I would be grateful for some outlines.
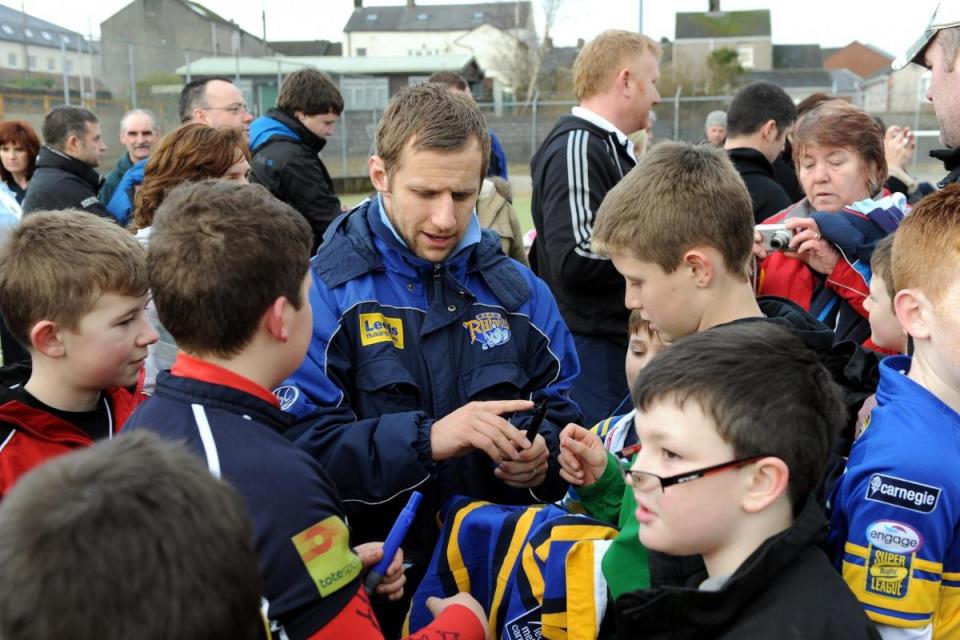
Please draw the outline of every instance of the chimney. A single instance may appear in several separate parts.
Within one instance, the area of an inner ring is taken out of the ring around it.
[[[415,5],[415,0],[406,0],[406,6],[409,8],[413,8],[417,5]]]
[[[363,0],[354,0],[354,5],[355,9],[362,9],[363,7]]]
[[[720,0],[709,0],[709,13],[720,13]]]

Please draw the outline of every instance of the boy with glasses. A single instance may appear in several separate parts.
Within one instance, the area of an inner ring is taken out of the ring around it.
[[[616,600],[618,637],[633,637],[641,628],[645,638],[745,638],[749,637],[848,638],[880,638],[817,544],[826,522],[811,494],[826,472],[830,446],[842,426],[844,413],[840,389],[815,355],[785,328],[771,323],[738,323],[717,328],[682,339],[652,361],[639,375],[633,389],[636,430],[641,446],[626,476],[636,498],[640,540],[646,548],[675,555],[702,554],[706,570],[684,587],[665,587],[629,592]]]

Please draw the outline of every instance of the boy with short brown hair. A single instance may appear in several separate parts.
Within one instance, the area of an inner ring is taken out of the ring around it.
[[[27,217],[0,249],[0,310],[11,332],[31,353],[31,370],[23,385],[23,371],[11,371],[13,385],[0,391],[0,498],[7,492],[22,474],[49,458],[92,443],[96,439],[113,437],[141,397],[139,387],[147,346],[158,339],[144,315],[148,287],[144,249],[128,232],[101,218],[76,210],[37,213]]]
[[[337,488],[322,466],[284,437],[293,420],[270,390],[301,364],[312,334],[312,310],[308,295],[310,284],[310,236],[307,222],[294,209],[272,197],[264,187],[213,180],[179,186],[166,197],[155,218],[148,255],[150,283],[160,320],[181,349],[171,370],[159,375],[154,395],[131,416],[127,429],[147,429],[181,442],[205,461],[210,471],[239,490],[253,521],[254,543],[263,576],[265,611],[277,636],[298,639],[351,636],[379,637],[380,629],[361,581],[362,568],[380,560],[382,542],[352,548]],[[426,638],[439,627],[468,638],[482,637],[485,630],[462,595],[432,605],[433,613],[445,612],[423,631]],[[404,577],[398,553],[375,593],[397,600],[402,594]]]
[[[825,519],[811,494],[823,479],[831,446],[843,422],[842,392],[815,355],[784,327],[766,322],[727,324],[678,341],[641,371],[633,390],[637,436],[642,444],[626,476],[636,499],[640,541],[648,549],[678,556],[701,555],[705,570],[683,585],[638,590],[619,597],[616,612],[618,637],[681,640],[705,638],[741,639],[787,637],[844,640],[880,638],[818,545]]]
[[[901,224],[893,243],[893,275],[897,291],[893,299],[897,318],[914,343],[913,356],[892,356],[881,361],[877,405],[862,436],[854,443],[844,474],[833,492],[830,542],[834,563],[884,637],[953,638],[960,634],[960,618],[956,614],[960,598],[960,543],[958,509],[960,502],[960,479],[956,472],[960,458],[960,288],[956,275],[960,262],[960,185],[952,185],[924,199]]]

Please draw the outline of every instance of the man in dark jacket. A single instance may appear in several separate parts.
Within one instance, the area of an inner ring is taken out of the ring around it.
[[[899,70],[911,62],[929,69],[932,73],[926,96],[933,103],[940,129],[940,141],[948,148],[929,151],[931,156],[943,162],[948,174],[937,186],[941,188],[949,184],[960,182],[960,4],[945,1],[938,6],[922,36],[901,56],[892,63],[893,70]]]
[[[752,203],[754,217],[757,225],[793,204],[785,190],[775,179],[773,164],[784,149],[787,134],[797,117],[797,111],[791,99],[780,87],[766,82],[754,82],[738,90],[727,113],[728,128],[725,149],[747,187]]]
[[[136,109],[126,112],[120,122],[120,141],[126,149],[119,159],[116,166],[106,177],[103,185],[99,193],[99,200],[105,205],[109,204],[111,198],[118,185],[126,172],[136,163],[147,158],[158,138],[158,127],[156,117],[152,112],[144,109]]]
[[[323,73],[314,69],[304,69],[293,73],[285,79],[277,100],[277,107],[254,121],[250,129],[250,142],[253,155],[251,166],[251,181],[266,186],[274,196],[292,206],[306,218],[313,232],[313,248],[315,252],[321,242],[326,228],[341,212],[341,204],[335,193],[332,180],[320,157],[327,138],[333,135],[334,124],[343,110],[343,99],[336,85]]]
[[[404,547],[404,556],[417,566],[408,573],[408,587],[422,575],[438,537],[435,514],[454,493],[499,503],[519,504],[560,499],[567,487],[558,475],[559,427],[580,417],[568,394],[579,368],[571,337],[545,284],[525,267],[503,255],[497,235],[480,227],[474,208],[489,157],[489,139],[483,115],[473,101],[433,82],[402,89],[387,107],[377,131],[377,154],[370,159],[370,177],[379,194],[333,223],[311,266],[310,306],[313,314],[313,340],[299,369],[276,391],[283,409],[299,417],[297,444],[317,458],[334,480],[343,499],[357,541],[383,539],[414,488],[425,495]],[[524,433],[533,418],[533,402],[545,402],[547,415],[537,431]]]
[[[97,197],[102,180],[96,170],[106,146],[102,139],[100,123],[96,115],[84,108],[71,106],[60,106],[51,110],[45,117],[42,128],[44,142],[37,159],[35,172],[29,184],[22,206],[24,215],[36,210],[80,209],[104,217],[113,218]]]
[[[573,68],[575,91],[580,105],[557,122],[531,161],[532,215],[537,234],[530,255],[531,268],[548,283],[557,299],[562,314],[573,335],[583,368],[573,394],[589,426],[610,415],[628,393],[622,370],[626,350],[628,310],[623,305],[625,282],[609,260],[593,252],[591,243],[595,214],[605,196],[637,163],[628,134],[647,128],[650,111],[660,98],[657,88],[659,47],[652,39],[639,34],[613,30],[602,33],[579,52]]]

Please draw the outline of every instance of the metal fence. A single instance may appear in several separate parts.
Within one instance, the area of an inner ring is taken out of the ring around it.
[[[533,103],[480,103],[489,125],[502,141],[512,173],[524,174],[532,156],[559,118],[570,113],[574,101],[537,101]],[[375,150],[375,131],[382,112],[378,109],[351,109],[348,103],[323,153],[324,160],[333,177],[365,176],[367,159]],[[704,120],[710,111],[727,108],[733,96],[666,98],[656,109],[656,121],[653,128],[654,140],[680,140],[695,142],[704,138]],[[101,170],[107,172],[124,151],[119,144],[119,123],[124,112],[132,106],[132,99],[102,99],[88,93],[83,100],[75,93],[70,95],[71,104],[81,104],[99,115],[108,149],[103,158]],[[0,120],[18,119],[28,121],[39,131],[45,113],[52,107],[65,102],[62,96],[0,91]],[[169,132],[178,125],[178,87],[172,86],[165,92],[142,92],[137,101],[137,107],[151,109],[159,118],[162,132]],[[916,130],[932,132],[938,128],[931,104],[917,100],[915,111],[877,113],[887,125],[909,126]],[[928,157],[928,151],[939,146],[935,135],[918,136],[918,147],[915,162],[924,163]]]
[[[501,141],[512,169],[520,173],[527,173],[524,168],[559,118],[570,113],[576,103],[572,101],[542,101],[533,103],[480,104],[489,125]],[[375,151],[374,137],[381,110],[352,110],[348,106],[338,122],[335,134],[328,142],[323,157],[331,173],[336,176],[352,176],[366,174],[366,158]],[[733,96],[713,96],[681,98],[677,100],[666,100],[656,107],[656,121],[653,128],[654,142],[661,140],[677,140],[696,142],[704,139],[704,122],[707,114],[716,109],[726,110]],[[915,111],[876,113],[887,126],[896,124],[928,133],[917,137],[918,146],[914,163],[927,162],[929,150],[940,146],[935,135],[930,134],[938,128],[931,104],[918,102]]]

